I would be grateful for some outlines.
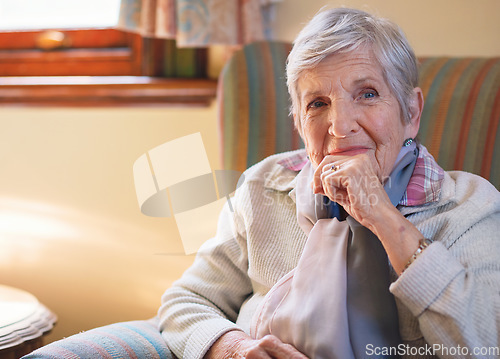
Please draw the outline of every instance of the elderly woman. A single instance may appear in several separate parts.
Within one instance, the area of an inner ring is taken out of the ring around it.
[[[424,99],[419,86],[415,55],[399,28],[390,22],[353,9],[334,9],[320,12],[299,34],[288,59],[287,76],[295,124],[305,144],[305,150],[273,155],[248,170],[232,201],[232,212],[227,206],[221,213],[217,235],[202,248],[191,268],[164,294],[159,312],[160,330],[169,350],[180,358],[275,358],[460,357],[474,356],[474,348],[499,347],[500,307],[500,193],[484,179],[464,172],[444,172],[424,147],[416,141]]]
[[[399,28],[390,22],[357,10],[335,9],[321,12],[309,22],[297,37],[287,62],[287,78],[295,124],[305,144],[306,150],[272,156],[249,169],[233,201],[234,213],[226,208],[221,215],[217,237],[207,243],[193,265],[178,282],[164,294],[159,314],[162,335],[176,356],[190,358],[339,358],[380,356],[457,357],[471,355],[474,347],[499,347],[500,305],[500,194],[485,179],[463,172],[444,172],[424,147],[415,142],[424,102],[418,79],[415,55]]]

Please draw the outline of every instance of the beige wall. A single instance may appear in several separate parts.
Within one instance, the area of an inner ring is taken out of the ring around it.
[[[284,0],[278,7],[276,19],[276,38],[288,41],[292,41],[305,23],[323,6],[333,7],[338,6],[344,6],[358,8],[390,19],[399,24],[406,34],[417,55],[421,56],[436,55],[461,56],[500,56],[500,42],[498,38],[500,31],[500,1],[496,0],[420,0],[416,1],[384,0],[367,1],[363,0],[338,1],[312,0]]]
[[[155,315],[163,292],[191,263],[193,257],[184,256],[179,234],[173,218],[151,218],[141,214],[136,199],[132,171],[133,162],[145,152],[165,142],[200,131],[213,170],[219,168],[216,125],[216,106],[204,108],[0,108],[0,283],[17,287],[30,291],[59,316],[59,322],[48,340],[52,340],[103,324],[126,320],[150,318]]]
[[[201,132],[213,168],[219,168],[216,126],[216,106],[206,108],[175,108],[153,107],[129,108],[0,108],[0,283],[19,287],[30,291],[59,315],[59,322],[50,339],[57,339],[95,326],[122,320],[146,318],[155,314],[162,292],[191,262],[192,258],[179,255],[164,255],[181,251],[179,235],[172,219],[149,218],[142,215],[137,206],[133,184],[132,163],[146,151],[162,143],[190,133]],[[344,4],[370,10],[397,21],[406,32],[418,55],[500,55],[499,28],[500,0],[433,0],[403,1],[399,0],[353,1]],[[345,2],[313,0],[285,0],[277,7],[276,34],[279,39],[291,41],[303,24],[324,4],[339,5]]]

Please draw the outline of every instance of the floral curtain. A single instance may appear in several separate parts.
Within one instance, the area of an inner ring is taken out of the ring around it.
[[[203,47],[220,44],[225,45],[239,45],[270,38],[270,24],[275,3],[282,0],[121,0],[121,7],[118,27],[130,31],[138,32],[146,37],[151,37],[175,39],[178,47]]]

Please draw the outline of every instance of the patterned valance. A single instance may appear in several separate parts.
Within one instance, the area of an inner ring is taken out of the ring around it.
[[[146,37],[152,37],[170,39],[175,39],[178,47],[204,47],[215,44],[228,45],[239,45],[270,38],[270,24],[273,14],[274,4],[282,0],[121,0],[121,6],[118,27],[125,30],[137,32]]]

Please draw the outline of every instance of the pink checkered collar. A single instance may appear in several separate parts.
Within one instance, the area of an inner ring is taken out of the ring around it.
[[[405,193],[399,204],[403,206],[418,206],[438,201],[440,197],[444,175],[444,170],[440,167],[432,156],[423,145],[419,145],[419,154],[412,177],[411,177]],[[297,172],[301,170],[309,160],[305,151],[295,152],[277,163],[288,169]]]

